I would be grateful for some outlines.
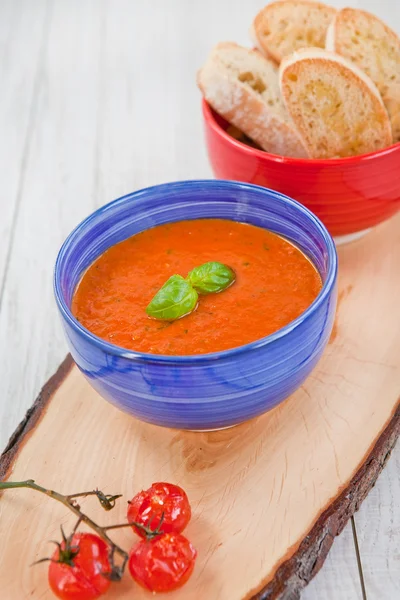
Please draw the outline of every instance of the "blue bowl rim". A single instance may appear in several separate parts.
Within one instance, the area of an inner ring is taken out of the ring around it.
[[[86,338],[86,340],[105,352],[125,359],[148,363],[157,363],[187,365],[191,365],[228,358],[266,346],[283,337],[309,318],[332,292],[337,277],[338,261],[335,243],[323,223],[307,208],[295,200],[274,190],[262,186],[231,180],[200,179],[202,180],[185,180],[160,184],[140,189],[118,198],[97,209],[79,223],[66,238],[57,255],[54,272],[53,285],[57,305],[62,316],[76,332]],[[107,342],[89,331],[76,320],[66,303],[61,289],[60,272],[61,262],[70,243],[90,222],[132,196],[139,198],[144,194],[148,194],[153,191],[174,190],[178,191],[183,187],[197,187],[201,185],[211,185],[215,187],[231,187],[243,189],[256,190],[284,201],[312,221],[321,235],[328,253],[328,274],[321,290],[317,297],[309,307],[297,318],[282,328],[271,334],[247,344],[230,349],[213,353],[194,355],[162,355],[137,352]]]

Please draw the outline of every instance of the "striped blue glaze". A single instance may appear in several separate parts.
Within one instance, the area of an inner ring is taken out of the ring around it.
[[[79,368],[99,394],[119,408],[145,421],[174,428],[201,430],[227,427],[254,417],[274,407],[295,391],[316,365],[327,343],[332,329],[336,305],[337,256],[333,241],[322,223],[302,205],[272,190],[244,183],[211,180],[170,183],[134,192],[99,209],[80,224],[64,242],[56,262],[54,284],[56,299],[72,356]],[[133,352],[107,343],[89,332],[72,316],[70,309],[73,292],[83,273],[92,262],[109,247],[141,231],[160,224],[179,220],[212,217],[230,219],[267,228],[290,239],[307,254],[318,268],[324,283],[322,291],[309,309],[294,321],[276,333],[247,345],[218,353],[194,356],[160,356]]]

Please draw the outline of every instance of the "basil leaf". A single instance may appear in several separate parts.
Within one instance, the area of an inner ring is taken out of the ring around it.
[[[188,314],[196,308],[198,300],[198,295],[189,282],[179,275],[172,275],[152,299],[146,309],[146,313],[151,317],[161,320],[175,320]]]
[[[193,269],[189,274],[187,279],[188,279],[193,287],[201,294],[216,293],[222,291],[228,287],[234,282],[236,277],[234,272],[230,267],[218,262],[209,262]]]

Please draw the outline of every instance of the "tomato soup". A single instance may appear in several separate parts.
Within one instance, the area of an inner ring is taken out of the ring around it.
[[[146,353],[174,355],[190,355],[208,353],[229,349],[249,343],[275,332],[292,321],[307,309],[321,290],[322,284],[316,268],[300,250],[281,237],[265,229],[232,221],[219,219],[199,219],[162,225],[142,232],[110,248],[89,267],[76,289],[72,304],[72,312],[84,327],[106,341],[125,348]],[[146,307],[168,278],[176,274],[186,277],[193,268],[209,261],[217,261],[232,268],[236,275],[235,283],[220,293],[200,296],[197,308],[190,314],[172,322],[153,320],[146,313]]]

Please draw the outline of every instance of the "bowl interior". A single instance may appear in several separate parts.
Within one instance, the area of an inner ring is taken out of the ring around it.
[[[346,157],[325,159],[297,158],[278,155],[250,146],[231,136],[227,131],[230,124],[209,105],[203,98],[202,103],[203,116],[206,122],[219,136],[224,138],[227,143],[235,146],[245,153],[257,156],[263,160],[274,161],[281,163],[287,163],[293,165],[299,165],[307,169],[307,165],[313,168],[318,165],[327,167],[338,166],[342,168],[346,166],[352,167],[357,163],[371,160],[372,159],[400,152],[400,142],[396,142],[389,146],[376,151],[364,154]]]
[[[187,219],[210,218],[223,218],[263,227],[282,235],[300,247],[316,266],[324,283],[323,289],[314,303],[332,287],[336,272],[336,251],[332,239],[320,221],[302,205],[276,192],[257,186],[235,182],[208,180],[172,183],[153,187],[133,193],[108,204],[91,215],[74,230],[63,244],[57,259],[55,274],[55,291],[58,304],[64,315],[78,328],[83,329],[70,312],[73,293],[82,275],[95,259],[111,246],[137,233],[160,224]]]

